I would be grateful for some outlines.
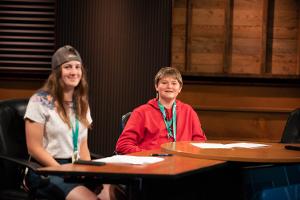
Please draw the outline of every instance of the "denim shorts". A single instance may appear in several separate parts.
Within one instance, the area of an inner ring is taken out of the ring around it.
[[[64,182],[64,177],[62,176],[50,175],[44,178],[30,170],[29,170],[26,176],[26,186],[31,190],[36,190],[37,195],[46,197],[50,199],[55,199],[59,200],[62,199],[66,199],[66,197],[69,193],[72,190],[76,187],[81,185],[83,184],[73,183],[68,183]],[[70,159],[57,159],[57,161],[61,164],[63,164],[70,163]]]

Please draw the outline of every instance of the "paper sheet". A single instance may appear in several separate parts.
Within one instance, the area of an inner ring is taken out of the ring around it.
[[[227,146],[223,145],[225,144],[217,143],[190,143],[193,145],[197,147],[206,149],[207,148],[212,148],[217,149],[221,148],[222,149],[227,148],[227,149],[231,147]]]
[[[206,149],[210,148],[215,149],[221,149],[238,148],[257,148],[266,147],[270,145],[255,143],[241,142],[239,143],[231,143],[227,144],[217,143],[190,143],[193,145],[200,148]]]
[[[139,156],[121,155],[117,155],[109,157],[94,160],[94,161],[98,161],[108,163],[115,163],[132,164],[136,165],[151,164],[156,163],[164,160],[163,158],[147,156]]]
[[[242,143],[235,143],[227,144],[225,145],[233,148],[235,147],[242,148],[257,148],[266,147],[270,145],[255,143],[242,142],[240,142]]]

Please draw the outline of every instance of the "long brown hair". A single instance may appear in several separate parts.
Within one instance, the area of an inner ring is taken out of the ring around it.
[[[61,78],[62,71],[61,66],[52,70],[52,71],[43,87],[40,89],[47,92],[53,97],[57,111],[62,120],[71,128],[71,122],[64,105],[64,98],[63,89],[64,85]],[[73,95],[73,105],[76,116],[81,123],[85,126],[89,128],[90,128],[90,125],[87,119],[87,112],[89,107],[88,100],[88,85],[86,75],[86,71],[84,67],[84,66],[81,67],[82,71],[82,76],[80,81],[78,85],[75,87]]]

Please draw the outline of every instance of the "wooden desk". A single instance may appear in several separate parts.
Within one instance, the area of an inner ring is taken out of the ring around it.
[[[67,164],[55,167],[44,167],[38,169],[38,173],[48,175],[63,175],[71,177],[79,177],[84,176],[83,181],[91,181],[99,183],[121,183],[129,185],[131,191],[139,191],[130,199],[169,199],[167,198],[176,199],[198,199],[199,196],[194,195],[195,192],[199,192],[194,187],[198,187],[203,184],[205,189],[205,182],[195,185],[191,182],[191,178],[197,178],[199,174],[205,176],[208,172],[216,170],[223,170],[227,164],[223,161],[199,159],[174,155],[175,156],[170,156],[164,157],[164,161],[153,164],[141,165],[117,164],[106,164],[102,166],[81,165],[75,164]],[[154,153],[161,153],[160,149],[152,151],[148,151],[131,154],[133,155],[148,156]],[[74,181],[78,181],[78,179],[73,179]]]
[[[184,142],[174,142],[163,144],[161,147],[163,151],[174,154],[184,156],[196,158],[207,159],[211,159],[227,161],[249,162],[258,163],[300,163],[300,151],[287,150],[283,147],[288,144],[276,143],[269,143],[257,142],[257,143],[270,145],[271,146],[253,149],[240,148],[224,149],[202,149],[195,146],[191,144],[191,142],[186,141]],[[224,144],[238,142],[242,142],[240,141],[216,140],[209,140],[208,143],[220,143]]]
[[[71,175],[100,176],[104,178],[108,177],[109,178],[115,177],[120,178],[120,177],[124,178],[138,177],[142,178],[147,177],[154,177],[175,178],[183,176],[196,171],[207,170],[225,164],[225,162],[216,160],[197,159],[188,157],[178,156],[170,156],[162,157],[166,160],[157,163],[144,165],[115,164],[106,164],[102,166],[83,165],[73,164],[65,164],[60,166],[52,167],[44,167],[38,169],[39,173],[44,174],[67,175]],[[149,156],[153,153],[162,153],[158,150],[149,151],[139,152],[131,155]]]

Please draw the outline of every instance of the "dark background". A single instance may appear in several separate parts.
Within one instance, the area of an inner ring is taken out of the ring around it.
[[[90,133],[89,140],[91,151],[107,155],[112,155],[116,142],[120,133],[121,116],[131,110],[135,107],[147,102],[151,98],[155,98],[154,82],[153,80],[156,73],[161,66],[168,66],[170,63],[170,49],[171,17],[172,5],[170,0],[125,0],[90,0],[86,1],[78,0],[66,0],[62,1],[57,1],[56,13],[56,46],[61,46],[67,44],[72,45],[78,49],[88,70],[88,76],[90,88],[90,103],[93,122],[93,127]]]

